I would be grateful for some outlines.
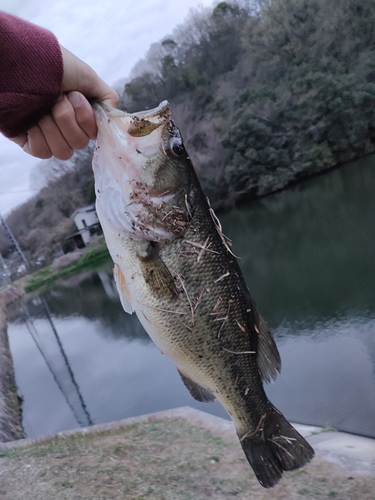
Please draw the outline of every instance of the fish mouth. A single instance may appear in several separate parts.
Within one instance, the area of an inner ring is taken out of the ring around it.
[[[112,107],[102,101],[96,100],[92,102],[95,113],[98,122],[101,122],[103,118],[107,119],[109,124],[111,119],[117,123],[121,122],[122,126],[121,128],[128,134],[133,137],[143,137],[148,135],[158,128],[167,124],[170,120],[170,107],[168,101],[163,101],[155,108],[131,114]]]

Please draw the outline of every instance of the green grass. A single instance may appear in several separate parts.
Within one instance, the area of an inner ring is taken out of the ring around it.
[[[32,274],[31,278],[25,286],[25,292],[31,292],[43,287],[50,285],[60,278],[64,278],[82,271],[86,269],[93,268],[101,265],[110,260],[110,256],[104,241],[104,239],[100,245],[87,251],[79,258],[75,261],[61,268],[54,272],[51,270],[50,265]]]

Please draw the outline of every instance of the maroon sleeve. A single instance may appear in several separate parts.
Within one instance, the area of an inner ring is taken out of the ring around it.
[[[0,132],[9,137],[15,136],[26,131],[35,124],[52,108],[60,93],[63,74],[63,64],[61,51],[57,40],[51,32],[8,14],[0,12]]]

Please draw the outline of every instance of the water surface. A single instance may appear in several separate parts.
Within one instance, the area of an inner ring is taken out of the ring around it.
[[[282,357],[283,369],[276,382],[265,387],[270,399],[292,421],[334,427],[338,429],[375,437],[375,267],[374,260],[375,238],[374,224],[375,220],[375,157],[369,157],[237,209],[220,217],[224,231],[232,240],[234,252],[242,258],[239,262],[250,290],[273,331]],[[23,412],[25,430],[28,436],[38,436],[78,426],[110,421],[165,409],[187,405],[224,417],[226,413],[218,403],[205,404],[196,402],[184,387],[172,362],[157,350],[135,317],[123,312],[114,289],[108,268],[98,273],[88,274],[61,284],[39,298],[35,297],[9,326],[10,341],[15,364],[17,384],[24,399]]]

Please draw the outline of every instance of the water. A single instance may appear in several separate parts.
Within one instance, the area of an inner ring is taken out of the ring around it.
[[[274,404],[292,421],[334,427],[342,430],[375,437],[375,267],[374,260],[375,238],[375,158],[371,157],[344,167],[221,216],[224,231],[231,239],[250,290],[273,331],[282,357],[283,369],[276,382],[265,387]],[[82,425],[105,422],[165,409],[187,405],[227,418],[225,412],[218,403],[205,404],[196,402],[184,387],[172,362],[160,353],[150,341],[135,317],[123,312],[113,287],[109,268],[98,273],[87,274],[71,279],[29,303],[9,326],[10,340],[19,390],[24,399],[23,409],[24,427],[28,436],[39,436]]]

